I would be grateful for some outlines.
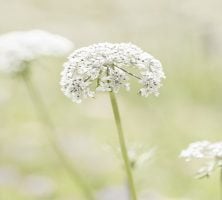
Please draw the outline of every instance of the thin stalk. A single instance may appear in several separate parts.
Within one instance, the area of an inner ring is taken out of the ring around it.
[[[133,176],[131,169],[130,163],[127,151],[124,135],[122,127],[120,115],[118,106],[115,95],[113,92],[109,92],[113,112],[117,129],[118,133],[119,140],[121,151],[125,166],[127,177],[128,179],[130,192],[131,196],[131,200],[137,200],[137,198],[135,186]]]
[[[47,135],[50,143],[55,153],[60,161],[63,165],[66,170],[70,175],[72,178],[82,191],[86,199],[90,200],[94,200],[93,191],[92,193],[91,189],[87,183],[81,176],[78,171],[64,154],[62,149],[60,148],[58,143],[54,134],[56,130],[52,121],[42,100],[41,96],[36,89],[32,83],[27,72],[23,72],[25,73],[21,73],[22,80],[23,80],[26,86],[28,93],[33,104],[36,110],[36,112],[39,118],[42,122],[42,123],[46,125],[48,129],[48,133]]]
[[[133,74],[134,73],[129,72],[126,70],[120,67],[116,66],[115,67],[117,68],[132,76],[135,78],[139,79],[140,80],[142,79],[138,76]]]
[[[222,200],[222,167],[220,167],[220,200]]]

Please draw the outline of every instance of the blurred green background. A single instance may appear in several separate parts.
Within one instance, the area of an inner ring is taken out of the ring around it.
[[[147,193],[146,200],[201,200],[218,199],[219,191],[219,173],[215,172],[210,179],[194,180],[195,166],[178,158],[180,151],[185,148],[189,143],[200,140],[220,141],[222,132],[222,77],[222,60],[222,0],[189,0],[185,1],[171,0],[160,0],[156,1],[142,0],[93,0],[56,0],[0,0],[0,34],[17,30],[41,29],[67,37],[74,42],[76,48],[99,42],[132,42],[161,60],[167,77],[164,81],[158,98],[154,97],[143,98],[136,95],[136,84],[130,93],[121,91],[117,96],[122,116],[123,124],[129,147],[138,144],[144,146],[145,151],[155,147],[155,153],[150,162],[134,172],[138,190],[140,194]],[[66,172],[50,147],[45,126],[39,121],[22,80],[0,74],[0,200],[30,200],[34,199],[53,200],[80,200],[84,199],[78,187]],[[68,157],[92,186],[98,195],[114,190],[119,190],[125,183],[125,176],[118,151],[118,140],[109,99],[107,94],[96,95],[96,99],[87,99],[80,105],[73,103],[62,94],[59,84],[61,69],[65,58],[58,59],[48,58],[33,63],[32,70],[32,79],[41,94],[59,133],[55,135]],[[101,196],[100,199],[107,200]]]

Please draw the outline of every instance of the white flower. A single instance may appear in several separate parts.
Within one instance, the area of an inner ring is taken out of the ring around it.
[[[21,191],[25,194],[29,196],[32,196],[38,198],[50,198],[55,193],[56,189],[56,185],[54,181],[50,178],[45,176],[31,174],[24,179],[20,186]]]
[[[0,168],[0,189],[3,186],[9,186],[7,187],[13,186],[17,186],[17,184],[19,184],[21,176],[18,170],[13,166],[1,165]]]
[[[185,158],[186,161],[190,161],[195,159],[204,161],[204,166],[203,166],[199,169],[197,173],[199,178],[200,177],[208,176],[218,167],[222,167],[222,142],[211,143],[208,141],[197,141],[199,142],[191,143],[188,147],[188,148],[182,151],[180,155],[180,157]]]
[[[151,148],[148,149],[146,146],[140,144],[134,143],[136,144],[131,144],[127,150],[127,152],[130,164],[132,168],[132,169],[136,170],[145,166],[146,166],[152,162],[155,154],[156,153],[156,149],[155,147]],[[105,148],[107,150],[112,153],[114,152],[118,159],[121,157],[121,150],[119,147],[117,148],[110,145],[106,145]]]
[[[161,85],[161,80],[165,77],[161,63],[152,56],[131,43],[101,43],[81,48],[75,51],[68,57],[68,61],[64,65],[64,69],[61,74],[61,79],[60,83],[64,94],[70,98],[75,102],[80,103],[84,98],[93,97],[96,91],[110,92],[111,91],[117,93],[122,87],[129,91],[130,88],[129,77],[136,78],[141,85],[142,83],[142,87],[139,91],[139,94],[146,97],[150,94],[158,95],[158,90]]]
[[[22,71],[25,67],[25,62],[29,62],[42,56],[56,56],[63,55],[71,51],[73,47],[72,42],[65,38],[61,36],[49,33],[45,31],[39,30],[33,30],[29,31],[17,31],[8,33],[0,36],[0,71],[9,72],[7,73]]]
[[[145,146],[139,145],[134,145],[129,148],[128,153],[129,158],[132,168],[136,168],[134,169],[141,167],[147,162],[151,160],[155,153],[156,148],[152,148],[148,150],[143,147]]]
[[[117,186],[111,186],[103,188],[99,191],[98,192],[96,196],[97,198],[95,199],[100,200],[115,200],[117,199],[122,200],[126,200],[130,199],[129,194],[129,190],[127,186],[128,185],[121,185]]]

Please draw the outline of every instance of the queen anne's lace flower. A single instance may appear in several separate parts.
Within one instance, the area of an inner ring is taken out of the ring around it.
[[[72,42],[61,36],[49,33],[45,31],[37,30],[32,30],[30,31],[17,31],[5,34],[0,36],[0,70],[6,72],[15,72],[22,71],[25,67],[24,63],[29,62],[42,56],[56,56],[63,55],[71,51],[73,47]]]
[[[199,142],[191,143],[188,147],[188,148],[182,151],[180,155],[180,157],[185,158],[186,161],[190,161],[195,159],[199,160],[204,161],[204,165],[199,169],[197,173],[199,178],[200,177],[209,176],[216,168],[221,167],[222,167],[222,142],[211,143],[208,141],[197,141]]]
[[[75,102],[80,103],[85,98],[94,96],[97,91],[109,92],[112,91],[117,93],[121,87],[130,90],[129,77],[134,77],[142,84],[142,88],[139,90],[139,94],[146,97],[151,94],[159,95],[158,90],[161,85],[161,80],[165,77],[161,63],[149,54],[143,51],[138,47],[130,43],[121,43],[117,44],[107,43],[101,43],[81,48],[75,51],[68,57],[68,61],[64,65],[64,69],[61,74],[61,80],[60,84],[65,95],[71,98]]]

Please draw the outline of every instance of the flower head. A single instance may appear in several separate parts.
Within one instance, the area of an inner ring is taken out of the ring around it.
[[[29,31],[17,31],[8,33],[0,36],[0,70],[6,72],[18,72],[23,70],[25,66],[24,63],[29,62],[42,56],[56,56],[63,55],[71,51],[73,47],[72,42],[65,38],[61,36],[49,33],[45,31],[39,30],[33,30]]]
[[[139,91],[139,94],[146,97],[151,94],[159,95],[158,90],[161,85],[161,80],[165,77],[161,63],[152,56],[131,43],[101,43],[81,48],[75,51],[68,57],[68,61],[64,65],[64,69],[61,74],[61,80],[60,84],[65,95],[72,99],[75,102],[80,103],[84,98],[93,97],[97,91],[109,92],[112,91],[116,93],[122,88],[129,90],[130,88],[129,77],[136,78],[142,86]]]
[[[185,158],[186,161],[190,161],[194,159],[204,161],[204,165],[199,169],[197,173],[199,178],[200,177],[208,176],[218,167],[222,167],[222,142],[211,143],[208,141],[197,141],[199,142],[191,143],[188,147],[188,148],[182,151],[180,155],[180,157]]]

